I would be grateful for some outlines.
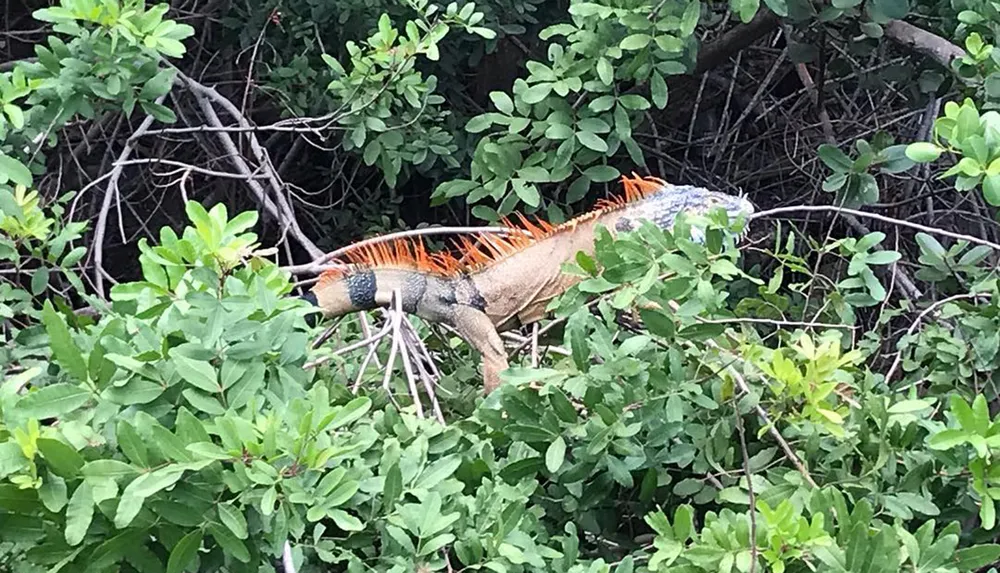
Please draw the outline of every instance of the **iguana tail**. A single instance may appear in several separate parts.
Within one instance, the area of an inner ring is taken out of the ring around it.
[[[304,298],[319,307],[326,317],[335,317],[354,312],[389,306],[394,292],[398,290],[403,311],[432,320],[438,319],[433,308],[428,309],[429,296],[445,294],[453,288],[456,261],[448,255],[428,253],[422,241],[402,239],[363,246],[350,250],[345,257],[349,264],[322,273],[313,289]],[[433,316],[422,316],[428,312]]]

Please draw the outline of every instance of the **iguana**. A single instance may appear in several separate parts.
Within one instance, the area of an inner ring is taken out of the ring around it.
[[[556,226],[540,220],[533,223],[518,214],[520,232],[505,235],[489,234],[458,238],[460,257],[445,253],[429,253],[419,238],[388,241],[362,246],[347,254],[347,266],[322,273],[311,291],[304,296],[328,318],[390,305],[393,290],[401,292],[401,310],[426,320],[450,326],[480,353],[485,394],[499,387],[499,374],[509,366],[499,333],[541,320],[549,302],[583,278],[562,272],[562,263],[573,260],[579,250],[593,256],[596,226],[602,225],[613,234],[638,228],[643,218],[662,228],[671,230],[677,213],[706,214],[711,208],[722,207],[732,219],[754,213],[754,207],[747,199],[692,186],[675,186],[657,178],[623,177],[624,195],[600,201],[593,210]]]

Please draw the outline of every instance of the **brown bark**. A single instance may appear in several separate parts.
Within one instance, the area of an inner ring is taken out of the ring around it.
[[[885,36],[898,43],[916,52],[931,58],[947,69],[951,70],[951,63],[956,59],[965,55],[964,49],[933,33],[922,29],[912,24],[899,20],[892,20],[884,26]]]
[[[720,65],[731,56],[746,48],[765,35],[777,28],[779,21],[778,16],[763,6],[749,23],[735,27],[710,44],[704,46],[699,54],[694,74],[699,75]]]

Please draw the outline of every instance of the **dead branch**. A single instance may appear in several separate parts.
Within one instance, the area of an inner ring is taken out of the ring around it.
[[[291,206],[284,195],[284,189],[273,166],[267,158],[265,152],[252,132],[246,132],[251,148],[259,164],[259,170],[263,171],[271,185],[273,197],[270,197],[263,187],[254,179],[248,178],[252,171],[238,149],[230,133],[216,130],[215,135],[226,150],[238,171],[248,177],[246,181],[260,203],[300,245],[314,259],[322,256],[322,252],[302,231]],[[233,104],[214,89],[203,85],[179,71],[177,76],[192,92],[209,124],[217,128],[223,125],[211,104],[219,104],[242,126],[248,126],[249,122],[245,118]]]
[[[118,181],[124,168],[124,162],[128,160],[134,148],[134,143],[130,139],[126,144],[108,178],[108,183],[99,213],[96,226],[93,246],[94,258],[94,283],[99,297],[105,297],[104,280],[107,274],[103,267],[104,253],[104,239],[108,216],[114,198],[119,196],[118,187]],[[154,121],[153,115],[147,115],[137,129],[136,133],[143,133]],[[165,94],[156,100],[156,104],[162,104],[167,94]]]
[[[883,27],[885,36],[907,48],[930,58],[945,68],[951,70],[953,61],[965,55],[965,50],[942,37],[901,20],[894,20],[889,22]]]
[[[777,15],[762,6],[751,21],[744,25],[738,25],[713,42],[703,47],[700,51],[694,71],[694,75],[699,75],[722,64],[734,54],[748,47],[759,39],[777,28],[779,20]]]

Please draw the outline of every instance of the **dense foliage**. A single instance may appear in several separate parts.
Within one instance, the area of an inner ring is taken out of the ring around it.
[[[781,223],[762,241],[736,245],[737,230],[718,218],[680,222],[671,232],[647,227],[615,238],[601,231],[593,258],[581,255],[566,270],[586,277],[556,302],[544,342],[556,348],[533,367],[519,356],[500,390],[482,400],[474,353],[450,334],[418,322],[415,328],[441,366],[438,390],[444,425],[413,404],[401,373],[378,386],[388,347],[373,361],[312,343],[322,329],[308,327],[293,277],[258,235],[259,213],[183,200],[183,220],[137,242],[139,278],[117,282],[95,256],[108,221],[99,217],[96,238],[73,212],[91,185],[46,198],[38,190],[53,174],[47,154],[67,124],[134,113],[169,126],[181,115],[166,99],[183,86],[210,93],[176,68],[195,29],[140,1],[63,0],[34,14],[52,29],[33,60],[0,73],[0,311],[5,344],[0,351],[0,571],[276,571],[287,542],[296,571],[691,572],[995,572],[1000,438],[996,374],[1000,361],[1000,290],[992,241],[925,226],[904,249],[879,230],[821,242]],[[518,0],[445,6],[416,0],[378,5],[292,1],[282,14],[235,7],[225,25],[252,44],[265,36],[239,24],[286,26],[262,89],[288,95],[283,113],[292,120],[315,113],[338,138],[337,145],[380,173],[389,187],[418,175],[442,181],[427,198],[438,204],[459,201],[487,222],[517,209],[561,220],[596,186],[647,160],[634,130],[669,103],[668,78],[689,73],[697,61],[697,33],[714,15],[702,2],[570,2],[568,8]],[[886,135],[818,148],[826,191],[849,208],[878,203],[881,182],[942,159],[958,190],[1000,205],[1000,117],[996,113],[995,6],[958,2],[939,11],[968,54],[954,66],[967,99],[947,103],[928,136],[898,143]],[[485,57],[501,39],[530,34],[547,42],[545,62],[529,59],[509,90],[490,90],[490,111],[450,105],[465,63]],[[744,24],[766,9],[799,23],[814,18],[862,31],[858,46],[882,37],[884,25],[907,14],[905,2],[837,2],[818,13],[806,2],[732,0],[729,7]],[[930,293],[930,303],[901,298],[895,280],[908,272]],[[134,140],[129,138],[100,201],[122,206],[117,182]],[[364,337],[360,317],[348,317],[337,331],[344,341]],[[689,240],[691,224],[707,225],[704,244]],[[340,45],[321,41],[335,23]],[[300,42],[323,51],[292,56]]]

